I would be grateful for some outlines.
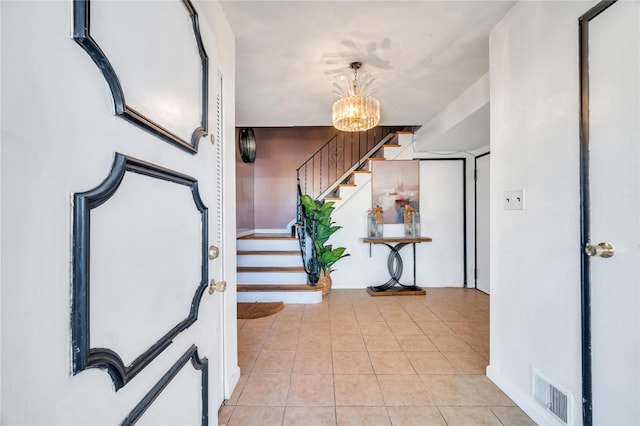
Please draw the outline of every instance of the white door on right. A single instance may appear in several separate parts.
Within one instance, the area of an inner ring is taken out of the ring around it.
[[[640,2],[618,1],[589,22],[589,126],[590,244],[595,249],[601,242],[612,245],[613,256],[607,258],[606,247],[601,245],[598,253],[590,258],[593,413],[593,425],[640,425],[640,141]]]

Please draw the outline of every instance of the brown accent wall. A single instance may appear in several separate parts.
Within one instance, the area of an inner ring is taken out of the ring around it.
[[[238,231],[249,229],[286,229],[288,223],[295,217],[296,205],[296,169],[332,137],[338,132],[332,127],[293,127],[289,128],[254,128],[256,143],[256,159],[254,164],[244,164],[237,152],[237,225]]]
[[[254,177],[255,163],[244,163],[241,158],[238,147],[238,142],[239,130],[236,128],[235,147],[236,169],[236,224],[237,232],[249,231],[255,229],[254,214],[255,210],[254,197]]]

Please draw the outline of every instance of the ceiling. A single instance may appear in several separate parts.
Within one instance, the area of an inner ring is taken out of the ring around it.
[[[376,96],[381,102],[381,125],[424,125],[489,70],[488,36],[490,31],[512,6],[514,1],[223,1],[221,3],[236,36],[236,126],[248,127],[331,126],[331,105],[339,98],[333,91],[333,80],[343,74],[353,78],[349,65],[353,61],[364,62],[360,73],[367,73],[378,81]]]

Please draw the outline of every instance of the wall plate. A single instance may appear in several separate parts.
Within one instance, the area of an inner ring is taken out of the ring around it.
[[[515,189],[517,190],[504,191],[503,202],[504,210],[524,210],[524,189]]]

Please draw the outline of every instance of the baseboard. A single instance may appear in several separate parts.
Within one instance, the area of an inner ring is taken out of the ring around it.
[[[564,426],[564,424],[560,422],[534,401],[532,396],[526,395],[516,388],[512,383],[499,373],[496,369],[489,365],[486,370],[486,376],[494,383],[510,398],[538,425],[553,425]]]
[[[251,235],[255,233],[255,230],[238,230],[236,233],[236,238],[240,238],[246,236]]]
[[[224,388],[225,393],[224,398],[226,400],[230,399],[239,381],[241,375],[241,371],[239,366],[235,366],[232,370],[231,374],[229,375],[225,381],[225,390]]]
[[[379,285],[383,283],[382,281],[374,283],[370,282],[364,283],[336,283],[336,277],[332,273],[333,284],[331,289],[342,290],[361,289],[365,289],[372,285]],[[431,288],[437,289],[442,288],[464,288],[462,284],[457,285],[449,284],[443,284],[439,283],[436,285],[424,284],[418,283],[418,286],[427,291]],[[472,287],[467,289],[473,289]]]

